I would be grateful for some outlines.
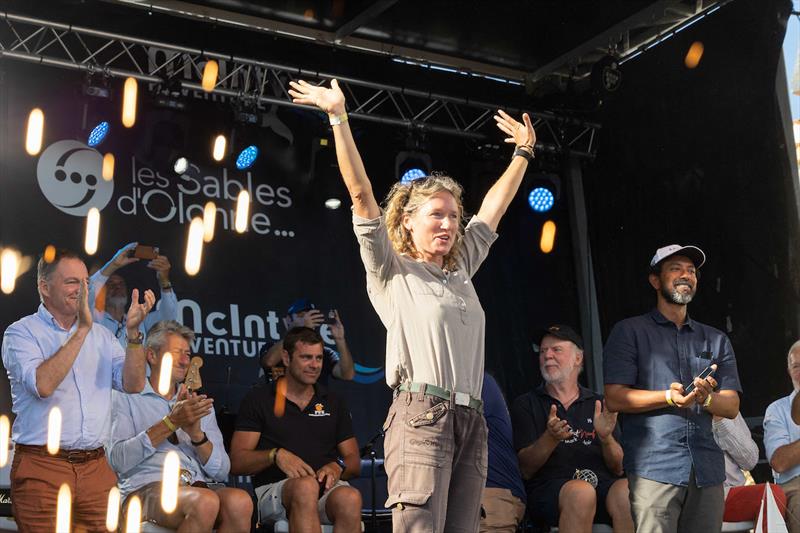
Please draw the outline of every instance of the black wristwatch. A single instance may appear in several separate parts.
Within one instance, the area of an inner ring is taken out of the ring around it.
[[[344,461],[341,457],[337,457],[336,462],[336,464],[340,466],[343,473],[346,469],[346,465]]]
[[[192,445],[195,446],[200,446],[204,444],[209,440],[205,432],[203,434],[203,438],[199,441],[196,442],[190,439]]]

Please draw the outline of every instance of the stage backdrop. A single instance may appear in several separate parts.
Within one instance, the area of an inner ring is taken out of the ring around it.
[[[354,382],[332,381],[332,387],[347,396],[361,444],[379,430],[391,397],[384,380],[385,331],[367,299],[363,270],[351,225],[350,204],[338,173],[330,131],[320,114],[305,110],[264,108],[257,111],[259,125],[233,129],[234,103],[203,95],[183,94],[184,111],[157,107],[146,84],[140,84],[138,122],[129,130],[119,120],[121,80],[111,80],[112,100],[89,98],[82,94],[83,74],[5,61],[0,107],[2,125],[0,241],[36,258],[48,243],[82,251],[86,212],[93,206],[101,210],[100,250],[86,260],[90,268],[101,266],[121,246],[132,241],[159,247],[172,263],[171,279],[181,307],[179,319],[197,333],[192,351],[204,357],[203,380],[219,411],[235,413],[243,395],[259,378],[257,355],[262,344],[279,339],[286,332],[280,320],[292,300],[308,296],[323,310],[338,309],[359,372]],[[577,322],[569,231],[563,199],[549,216],[560,224],[555,251],[546,257],[538,249],[538,231],[545,217],[533,215],[525,203],[526,190],[517,197],[500,229],[501,237],[475,281],[487,315],[487,364],[511,397],[521,393],[540,380],[531,351],[531,329],[552,322]],[[495,147],[449,138],[428,137],[424,141],[432,154],[434,168],[448,171],[467,186],[466,209],[476,212],[482,196],[511,158],[498,133]],[[395,155],[406,148],[406,133],[387,127],[354,123],[355,132],[378,196],[385,195],[395,178]],[[202,269],[195,277],[185,275],[183,264],[188,225],[210,199],[218,208],[216,238],[203,249]],[[19,279],[15,293],[1,299],[0,330],[23,315],[35,312],[38,302],[34,268]],[[42,153],[32,158],[23,149],[24,125],[33,106],[45,112],[45,138]],[[139,263],[120,271],[131,287],[158,289],[154,273]],[[251,199],[247,231],[241,235],[232,229],[237,194],[248,189]],[[210,161],[211,141],[215,132],[227,134],[234,152],[221,163]],[[239,149],[252,142],[262,151],[251,170],[238,171],[234,162]],[[102,119],[110,122],[108,138],[95,149],[86,145],[88,131]],[[101,180],[101,158],[110,151],[116,160],[113,182]],[[184,175],[175,175],[169,159],[180,151],[192,162]],[[343,206],[336,210],[325,209],[323,202],[328,197],[340,197]],[[2,412],[11,412],[6,382]],[[334,345],[326,326],[320,330],[327,344]]]

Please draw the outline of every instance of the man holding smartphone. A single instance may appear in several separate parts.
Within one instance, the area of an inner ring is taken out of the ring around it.
[[[738,415],[740,386],[735,356],[730,341],[723,332],[689,318],[687,307],[696,293],[700,267],[705,263],[705,254],[695,246],[670,245],[658,249],[650,262],[649,282],[657,296],[656,308],[643,315],[626,319],[616,324],[609,335],[604,351],[604,377],[607,408],[622,413],[623,448],[632,452],[625,454],[623,465],[629,480],[631,508],[637,531],[657,532],[700,531],[717,531],[721,529],[724,506],[725,461],[723,453],[715,443],[712,428],[712,415],[733,419]],[[703,379],[698,377],[709,366],[712,372]],[[691,383],[695,388],[690,392],[686,390]]]
[[[288,331],[295,327],[306,327],[315,330],[324,324],[328,327],[336,345],[336,350],[327,346],[323,346],[324,361],[320,379],[321,384],[327,385],[329,376],[344,380],[352,380],[355,376],[354,362],[345,338],[345,330],[337,309],[324,313],[320,311],[310,299],[304,297],[294,301],[289,307],[283,321]],[[259,360],[267,382],[283,375],[284,368],[282,360],[283,346],[283,340],[264,346],[261,352]]]
[[[90,277],[90,298],[95,320],[113,333],[124,347],[127,343],[125,320],[128,290],[125,279],[117,273],[119,269],[141,260],[147,261],[147,267],[155,271],[161,292],[158,307],[152,310],[139,330],[143,335],[156,323],[163,320],[178,320],[178,303],[169,276],[171,265],[167,257],[158,253],[158,248],[140,245],[135,241],[124,246],[99,270]]]

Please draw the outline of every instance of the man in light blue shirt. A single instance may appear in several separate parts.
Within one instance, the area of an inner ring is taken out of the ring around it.
[[[228,478],[231,463],[224,448],[222,435],[217,424],[211,398],[188,391],[184,382],[190,365],[190,347],[194,337],[193,331],[175,321],[161,321],[148,331],[145,346],[146,357],[151,371],[143,391],[134,395],[114,393],[112,435],[109,449],[110,463],[119,476],[119,487],[125,502],[134,494],[142,501],[142,518],[166,527],[187,531],[250,531],[252,500],[245,491],[220,485]],[[177,511],[169,514],[163,511],[160,504],[161,482],[165,457],[171,451],[176,452],[180,460],[181,476]],[[172,356],[171,380],[166,394],[158,392],[163,357],[168,351]]]
[[[791,405],[800,388],[800,341],[796,341],[790,349],[787,358],[788,372],[795,390],[790,394],[768,405],[763,422],[765,452],[772,468],[775,481],[782,487],[787,499],[786,523],[790,533],[800,533],[800,427],[791,420]]]
[[[125,309],[128,301],[128,290],[126,281],[122,276],[116,273],[119,269],[141,260],[133,256],[138,243],[133,242],[124,246],[99,270],[90,277],[90,298],[95,321],[109,329],[125,347],[127,336]],[[169,276],[171,265],[167,257],[156,253],[156,257],[147,263],[147,267],[156,271],[157,278],[161,292],[157,307],[151,311],[138,329],[144,334],[156,323],[162,320],[178,320],[178,303]]]
[[[35,314],[24,317],[7,328],[3,337],[2,358],[11,384],[12,408],[16,416],[11,436],[16,445],[11,474],[11,490],[14,514],[20,531],[53,531],[55,527],[57,493],[64,482],[70,487],[73,497],[73,524],[96,532],[104,528],[108,492],[117,481],[105,458],[103,447],[108,438],[112,389],[131,393],[141,391],[145,382],[145,358],[137,328],[156,301],[152,291],[145,291],[145,302],[140,304],[138,291],[134,288],[126,321],[129,338],[125,352],[108,330],[93,322],[88,295],[88,273],[84,262],[74,253],[59,249],[51,261],[39,260],[37,276],[41,304]],[[47,452],[49,415],[57,408],[61,415],[60,450],[55,455]]]

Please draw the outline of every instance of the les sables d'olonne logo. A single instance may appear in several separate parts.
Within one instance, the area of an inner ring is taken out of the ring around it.
[[[114,182],[102,180],[102,155],[96,150],[76,140],[60,140],[47,147],[40,157],[37,166],[37,179],[41,190],[47,200],[54,206],[66,214],[82,217],[87,215],[92,206],[102,211],[111,199],[114,189]]]

